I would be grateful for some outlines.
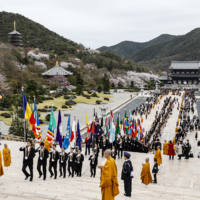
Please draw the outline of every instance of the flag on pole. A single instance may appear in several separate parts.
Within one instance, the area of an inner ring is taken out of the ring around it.
[[[116,126],[116,137],[119,133],[120,135],[120,125],[119,116],[119,112],[118,114]]]
[[[70,116],[69,114],[68,121],[66,131],[66,135],[63,143],[63,147],[66,149],[68,149],[70,143],[71,131],[70,120]]]
[[[130,111],[129,112],[129,123],[128,134],[131,134],[132,132],[132,121]]]
[[[113,124],[113,121],[109,122],[111,123],[110,127],[110,131],[109,142],[112,143],[115,141],[115,132]]]
[[[122,138],[125,134],[124,130],[125,130],[124,120],[123,118],[123,123],[121,127],[121,136]]]
[[[36,102],[34,98],[34,116],[36,124],[35,123],[36,129],[37,136],[38,134],[39,136],[40,137],[36,138],[35,137],[36,141],[40,142],[41,140],[41,132],[39,120],[37,109]]]
[[[37,133],[36,126],[36,122],[33,114],[27,101],[25,95],[23,91],[22,92],[23,108],[23,119],[27,119],[29,120],[30,128],[33,132],[35,136],[36,139],[39,139],[40,135]]]
[[[125,127],[125,133],[128,134],[128,120],[126,114],[126,109],[125,111],[125,115],[124,119]]]
[[[56,129],[57,125],[56,127],[56,123],[54,115],[53,107],[52,105],[52,109],[50,117],[49,125],[47,133],[46,140],[48,140],[51,146],[54,142],[54,129]]]
[[[70,140],[70,144],[71,142],[72,147],[74,147],[75,140],[76,128],[76,123],[75,116],[73,122],[72,126],[72,130]]]
[[[89,123],[88,119],[87,114],[85,114],[86,120],[86,121],[87,135],[85,141],[86,144],[90,144],[92,141],[91,133],[89,127]]]
[[[80,132],[79,120],[77,123],[77,136],[76,145],[80,147],[78,148],[81,148],[81,140],[82,142]]]
[[[56,137],[56,141],[59,142],[60,148],[62,148],[62,124],[61,115],[61,111],[59,110],[58,116],[57,131]]]

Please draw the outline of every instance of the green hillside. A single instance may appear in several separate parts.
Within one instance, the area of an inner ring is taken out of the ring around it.
[[[73,47],[78,47],[77,43],[74,42],[61,36],[54,32],[49,30],[40,24],[33,21],[19,14],[10,13],[6,12],[0,12],[0,41],[3,42],[7,43],[8,41],[8,33],[13,31],[14,27],[13,23],[15,20],[16,24],[16,30],[22,34],[23,44],[24,47],[30,47],[39,48],[45,50],[55,50],[55,48],[58,48],[66,51],[75,52],[76,49]]]
[[[197,28],[186,34],[182,36],[179,36],[169,41],[167,41],[163,43],[157,44],[147,47],[144,48],[130,55],[126,56],[126,58],[132,60],[132,61],[137,63],[141,63],[146,66],[151,67],[155,69],[167,70],[167,68],[172,60],[187,61],[196,60],[200,60],[200,28]]]
[[[155,38],[154,39],[147,42],[142,43],[129,41],[124,41],[118,44],[108,47],[104,46],[97,49],[98,50],[102,52],[103,51],[108,51],[116,54],[122,57],[126,57],[127,55],[132,54],[135,52],[139,51],[139,50],[151,45],[158,44],[163,42],[168,41],[176,37],[176,36],[171,35],[167,34],[163,34]]]

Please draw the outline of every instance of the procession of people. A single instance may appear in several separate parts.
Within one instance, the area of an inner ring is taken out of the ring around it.
[[[142,138],[138,137],[134,137],[130,134],[117,135],[112,143],[107,134],[102,134],[95,138],[90,142],[84,144],[85,150],[85,154],[82,153],[83,145],[77,144],[72,147],[69,146],[70,150],[67,154],[66,149],[63,145],[59,152],[57,143],[51,144],[45,140],[44,142],[40,142],[39,147],[35,149],[32,143],[32,140],[28,140],[24,146],[20,147],[19,151],[23,151],[23,162],[22,171],[25,176],[25,180],[33,181],[34,176],[33,172],[34,166],[33,160],[38,153],[37,168],[39,178],[43,177],[44,182],[47,179],[49,171],[49,178],[66,178],[68,173],[68,177],[74,178],[74,176],[81,177],[82,173],[83,164],[87,159],[90,170],[90,177],[95,178],[97,168],[101,169],[101,179],[100,184],[102,195],[102,199],[114,199],[119,193],[119,184],[117,174],[118,174],[117,169],[118,160],[125,160],[122,166],[121,179],[124,183],[124,195],[131,198],[132,186],[132,181],[134,178],[134,163],[131,157],[135,152],[147,154],[147,155],[154,154],[153,158],[146,157],[145,163],[142,163],[140,181],[146,189],[150,183],[158,184],[157,176],[162,169],[163,161],[163,156],[169,156],[169,160],[173,160],[176,155],[180,161],[183,156],[186,160],[193,156],[192,147],[186,136],[192,131],[198,131],[200,128],[199,118],[194,115],[194,105],[195,101],[194,90],[184,90],[178,89],[171,91],[173,95],[164,99],[163,105],[160,105],[160,112],[157,112],[150,128]],[[161,92],[148,99],[146,105],[142,104],[138,109],[132,111],[132,119],[135,115],[139,114],[141,118],[134,121],[138,124],[142,123],[144,115],[146,119],[154,107],[164,96],[170,94],[169,90],[163,89]],[[159,141],[161,141],[163,129],[166,127],[167,121],[175,108],[176,102],[179,113],[174,133],[174,137],[169,140],[165,139],[163,144]],[[8,170],[11,164],[11,151],[6,143],[3,148],[2,155],[0,151],[0,176],[4,175],[3,164],[4,161],[4,168]],[[106,161],[105,165],[98,164],[99,157],[105,157]],[[175,95],[180,95],[183,93],[181,103]],[[198,133],[193,136],[198,139]],[[151,169],[150,162],[154,163]]]

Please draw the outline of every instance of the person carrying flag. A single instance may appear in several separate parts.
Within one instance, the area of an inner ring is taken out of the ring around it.
[[[60,176],[59,177],[63,176],[64,179],[66,176],[66,163],[68,158],[68,154],[65,152],[65,148],[63,147],[62,146],[62,151],[59,156],[59,166]]]

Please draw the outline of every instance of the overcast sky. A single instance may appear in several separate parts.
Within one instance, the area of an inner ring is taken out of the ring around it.
[[[35,0],[31,1],[25,0],[0,0],[0,11],[4,11],[18,13],[30,19],[43,25],[49,29],[61,35],[78,43],[83,43],[86,47],[95,48],[103,46],[111,46],[125,40],[140,42],[148,41],[162,34],[166,33],[174,35],[182,35],[200,26],[200,0],[136,0],[56,0]]]

